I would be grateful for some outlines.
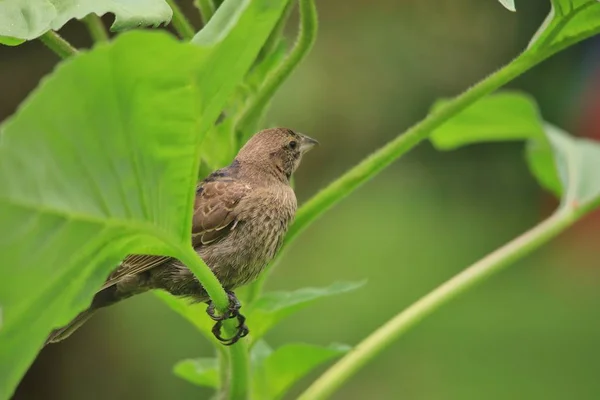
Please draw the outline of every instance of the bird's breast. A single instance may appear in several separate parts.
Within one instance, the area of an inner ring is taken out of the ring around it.
[[[238,222],[226,239],[212,246],[208,246],[201,256],[215,272],[225,287],[233,288],[243,285],[254,280],[273,258],[281,247],[284,238],[296,212],[296,198],[290,187],[289,191],[285,190],[257,193],[254,198],[244,199],[244,204],[240,204],[244,211],[240,213]]]

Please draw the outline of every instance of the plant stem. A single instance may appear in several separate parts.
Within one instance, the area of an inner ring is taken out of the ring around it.
[[[92,38],[96,43],[105,42],[109,41],[109,36],[101,19],[98,15],[92,13],[83,18],[83,22],[85,23]]]
[[[219,311],[222,312],[226,311],[229,305],[229,299],[221,284],[214,274],[198,255],[190,245],[183,248],[181,246],[173,245],[173,247],[179,249],[178,254],[179,260],[189,268],[198,279]]]
[[[171,8],[173,12],[172,23],[175,29],[182,39],[189,41],[193,38],[195,34],[195,30],[185,16],[177,4],[176,0],[166,0],[168,4]]]
[[[66,59],[74,55],[78,54],[78,51],[67,41],[63,38],[55,31],[49,30],[41,36],[39,38],[41,42],[63,59]]]
[[[198,279],[219,311],[223,314],[227,309],[229,305],[229,300],[227,295],[219,281],[210,269],[201,259],[191,246],[181,247],[171,242],[172,247],[178,249],[177,253],[178,257],[194,274]],[[234,400],[245,399],[248,392],[249,371],[248,353],[244,338],[235,344],[229,347],[229,357],[230,373],[228,382],[222,382],[222,388],[227,391],[229,400]],[[237,330],[235,321],[231,320],[227,320],[224,324],[224,331],[231,337]]]
[[[502,68],[429,114],[422,120],[369,156],[313,197],[299,209],[295,220],[285,240],[290,242],[313,221],[338,202],[347,196],[365,182],[369,180],[429,136],[433,130],[484,96],[494,91],[539,63],[555,52],[539,52],[532,55],[524,53]]]
[[[308,53],[314,44],[317,35],[318,23],[317,12],[314,0],[299,0],[300,18],[300,29],[296,43],[288,56],[278,68],[267,77],[259,92],[242,112],[236,123],[235,131],[236,133],[236,145],[238,148],[243,139],[243,133],[253,128],[260,118],[264,109],[277,90],[296,68]]]
[[[200,15],[204,26],[207,24],[214,14],[216,10],[215,4],[214,4],[213,0],[195,0],[194,3],[196,7],[200,10]]]
[[[554,51],[539,52],[532,56],[525,52],[504,67],[448,102],[422,120],[369,156],[319,192],[301,207],[298,211],[294,223],[287,234],[281,254],[287,245],[293,241],[304,229],[329,209],[395,161],[429,136],[433,130],[481,98],[497,89],[552,55]],[[275,265],[273,261],[253,284],[259,288],[263,287]],[[252,290],[257,298],[256,290]]]
[[[229,353],[230,357],[231,373],[229,381],[228,395],[227,398],[231,400],[240,400],[248,398],[249,390],[249,363],[248,350],[245,341],[240,341],[232,346]]]
[[[544,244],[577,220],[577,216],[571,212],[557,212],[533,228],[477,262],[441,285],[397,315],[366,338],[351,351],[322,375],[300,396],[298,400],[312,400],[325,399],[330,395],[355,373],[404,333],[414,326],[424,318],[448,302],[525,255]]]

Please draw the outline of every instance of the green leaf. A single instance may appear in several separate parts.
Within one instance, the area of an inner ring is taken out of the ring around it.
[[[551,48],[563,48],[600,32],[600,2],[597,0],[551,0],[551,9],[548,15],[530,42],[529,47],[529,51],[534,51],[543,50]]]
[[[290,387],[319,365],[341,356],[348,352],[351,348],[349,346],[336,344],[327,347],[298,343],[293,343],[284,345],[273,352],[265,358],[262,364],[256,366],[254,372],[253,377],[254,385],[253,389],[254,393],[253,398],[262,399],[280,399]]]
[[[550,124],[544,124],[545,132],[551,145],[555,162],[557,166],[563,192],[561,202],[562,207],[578,213],[591,209],[600,204],[600,142],[582,138],[575,138],[558,128]],[[539,178],[541,174],[546,174],[554,167],[553,163],[547,162],[549,156],[539,153],[531,157],[540,157],[538,161],[538,169],[534,171]]]
[[[0,4],[0,36],[7,36],[18,39],[32,40],[40,36],[49,30],[58,30],[71,19],[81,19],[92,13],[102,16],[106,13],[115,13],[115,21],[110,29],[118,31],[147,26],[157,26],[162,23],[169,23],[173,12],[164,0],[22,0],[2,0]]]
[[[5,325],[0,333],[0,398],[7,398],[52,328],[66,323],[87,305],[108,274],[128,252],[173,254],[171,243],[189,243],[190,215],[201,132],[196,129],[199,115],[195,100],[202,95],[193,78],[198,65],[197,48],[188,44],[181,44],[165,33],[133,32],[117,39],[113,44],[100,47],[65,62],[32,93],[14,116],[1,127],[0,147],[0,305],[4,310]],[[86,90],[81,90],[81,82],[86,82]]]
[[[540,121],[539,112],[535,101],[530,97],[518,92],[504,91],[486,97],[473,104],[442,125],[431,134],[430,139],[438,149],[447,150],[482,141],[509,141],[526,139],[532,137],[543,138],[543,131]],[[432,107],[434,112],[447,100],[440,100]]]
[[[195,385],[214,388],[220,388],[220,380],[218,368],[218,360],[214,358],[200,358],[198,359],[189,359],[178,362],[174,367],[173,371],[175,375]]]
[[[21,44],[25,42],[25,40],[23,39],[19,39],[11,37],[5,36],[0,36],[0,44],[2,44],[8,46],[16,46]]]
[[[247,315],[253,341],[260,338],[272,327],[281,320],[291,314],[307,306],[318,299],[325,297],[353,291],[364,285],[366,281],[360,282],[339,282],[324,288],[305,288],[290,292],[273,292],[267,293],[258,299],[248,307]]]
[[[515,4],[514,0],[498,0],[504,7],[510,11],[514,12],[516,11]]]

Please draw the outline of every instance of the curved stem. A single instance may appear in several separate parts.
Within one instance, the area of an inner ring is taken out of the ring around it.
[[[201,259],[191,246],[184,247],[173,245],[174,248],[178,249],[178,257],[194,274],[198,279],[206,291],[218,310],[222,313],[226,311],[229,305],[229,300],[227,295],[219,281],[210,269]],[[230,373],[228,382],[222,382],[222,386],[227,391],[229,400],[234,400],[245,399],[248,393],[249,371],[248,353],[245,339],[241,339],[235,344],[229,347],[229,359]],[[233,336],[237,330],[235,320],[229,320],[224,322],[224,329],[228,336]]]
[[[316,380],[298,399],[303,400],[312,400],[325,399],[344,383],[351,376],[407,331],[427,316],[448,302],[520,258],[547,242],[579,218],[571,212],[558,212],[533,228],[482,259],[441,285],[397,315],[362,341],[349,353]]]
[[[195,33],[194,29],[190,23],[186,18],[184,14],[179,7],[176,2],[176,0],[166,0],[168,4],[171,8],[173,13],[172,19],[172,23],[175,29],[182,39],[189,41],[194,37]]]
[[[229,300],[227,295],[220,282],[209,268],[198,255],[190,245],[182,249],[181,246],[172,246],[179,250],[178,253],[179,259],[186,267],[190,269],[200,282],[217,308],[221,312],[225,312],[229,305]]]
[[[40,41],[59,56],[64,59],[68,58],[74,55],[78,54],[78,52],[70,43],[60,36],[57,32],[50,30],[45,33],[39,37]]]
[[[299,0],[300,16],[300,29],[296,43],[288,56],[280,66],[267,77],[259,92],[251,101],[241,114],[236,123],[236,143],[238,148],[243,139],[243,132],[247,131],[257,123],[261,116],[264,109],[277,90],[296,68],[308,53],[314,44],[317,35],[318,23],[317,12],[314,0]]]
[[[216,10],[215,4],[214,4],[213,0],[195,0],[194,2],[195,6],[199,9],[202,22],[204,26],[207,24],[214,14]]]
[[[93,40],[97,43],[101,42],[105,42],[109,40],[109,36],[101,19],[97,14],[92,13],[84,17],[83,21],[87,27]]]
[[[540,52],[532,55],[524,53],[502,68],[429,114],[422,120],[369,156],[313,197],[299,209],[295,222],[292,226],[286,238],[287,242],[291,242],[296,236],[312,222],[330,208],[373,177],[425,139],[437,128],[445,122],[484,96],[494,91],[539,63],[555,52]]]

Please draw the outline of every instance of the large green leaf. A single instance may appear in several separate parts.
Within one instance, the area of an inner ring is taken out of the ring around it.
[[[305,288],[290,292],[270,292],[265,294],[250,305],[246,314],[251,324],[250,324],[252,339],[255,340],[263,336],[272,327],[281,320],[291,314],[307,306],[318,299],[355,290],[367,283],[363,281],[361,282],[339,282],[324,288]]]
[[[0,398],[6,398],[40,347],[51,328],[65,323],[89,303],[91,297],[111,270],[129,252],[174,254],[168,242],[186,244],[189,240],[189,216],[192,204],[192,191],[201,134],[197,129],[199,114],[194,99],[202,95],[193,78],[198,62],[197,49],[188,44],[180,44],[166,34],[133,32],[118,39],[111,46],[103,46],[60,65],[21,106],[17,113],[1,127],[0,145],[0,305],[4,311],[4,325],[0,333]]]
[[[551,9],[548,15],[532,39],[529,45],[531,51],[543,50],[551,48],[560,49],[594,35],[600,32],[600,2],[597,0],[551,0]]]
[[[0,336],[0,399],[8,396],[41,346],[51,328],[65,323],[85,307],[108,273],[129,252],[177,256],[183,245],[189,247],[192,201],[200,154],[199,143],[249,69],[285,6],[273,0],[238,1],[228,0],[192,44],[180,44],[164,33],[132,32],[60,65],[52,76],[46,79],[2,128],[0,147],[0,299],[4,320]]]
[[[529,96],[510,92],[506,93],[501,92],[482,99],[457,115],[432,133],[431,140],[438,149],[450,149],[476,142],[516,140],[527,140],[527,159],[530,169],[542,186],[550,190],[559,197],[563,208],[578,209],[586,209],[595,205],[600,200],[600,144],[591,140],[574,138],[552,125],[544,122],[541,118],[534,102]]]
[[[171,21],[172,11],[165,0],[1,0],[0,5],[0,35],[18,39],[32,40],[40,36],[49,30],[58,30],[71,19],[81,19],[87,15],[93,13],[100,16],[109,13],[115,14],[115,20],[111,28],[116,31],[134,28],[142,26],[154,26]],[[12,40],[4,38],[8,41]]]
[[[255,366],[253,376],[253,398],[259,399],[272,400],[281,398],[290,387],[313,369],[321,364],[343,355],[349,351],[351,347],[344,345],[332,345],[328,347],[324,347],[300,343],[291,343],[283,346],[270,353],[261,363]]]

